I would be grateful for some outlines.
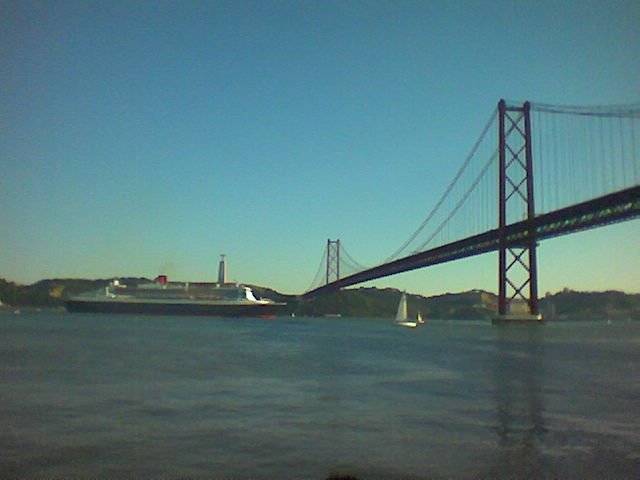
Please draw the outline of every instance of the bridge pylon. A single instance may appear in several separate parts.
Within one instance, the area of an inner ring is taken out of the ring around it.
[[[326,266],[326,284],[336,281],[340,279],[340,239],[335,240],[327,239]]]
[[[520,106],[511,106],[501,99],[498,105],[499,135],[499,285],[498,311],[499,316],[495,321],[508,320],[540,320],[538,305],[536,240],[534,222],[535,214],[530,109],[530,103],[526,102]],[[531,225],[525,238],[516,243],[511,242],[507,234],[507,225],[526,219]]]

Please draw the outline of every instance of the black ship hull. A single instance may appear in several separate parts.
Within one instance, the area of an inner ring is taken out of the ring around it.
[[[285,313],[286,304],[282,303],[228,304],[195,303],[145,302],[102,301],[69,300],[65,306],[70,313],[101,313],[124,314],[161,315],[186,316],[241,317],[274,317]]]

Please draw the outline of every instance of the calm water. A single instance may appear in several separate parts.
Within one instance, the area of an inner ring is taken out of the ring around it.
[[[282,319],[276,320],[125,317],[25,313],[0,316],[0,477],[179,477],[324,479],[332,472],[347,472],[364,479],[500,477],[635,478],[640,471],[640,323],[571,323],[529,328],[497,328],[482,322],[433,322],[420,329],[402,329],[380,320],[350,319]]]

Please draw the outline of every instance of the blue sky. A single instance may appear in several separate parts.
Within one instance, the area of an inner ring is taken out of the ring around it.
[[[572,2],[335,2],[267,1],[245,2],[0,2],[0,171],[0,239],[0,277],[25,283],[56,277],[154,276],[162,272],[181,280],[215,280],[218,254],[228,254],[230,278],[293,293],[305,291],[316,272],[327,238],[338,238],[360,263],[372,265],[386,258],[418,227],[459,167],[500,98],[572,105],[636,103],[640,97],[640,3],[633,1],[582,1]],[[540,290],[616,288],[640,293],[639,221],[542,243],[539,252]],[[473,288],[497,289],[497,254],[379,280],[374,285],[399,287],[427,295]]]

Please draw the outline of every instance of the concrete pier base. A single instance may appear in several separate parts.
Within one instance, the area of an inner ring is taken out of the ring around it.
[[[544,320],[542,314],[536,314],[536,315],[524,313],[509,313],[511,314],[499,315],[492,318],[492,325],[544,325]]]

